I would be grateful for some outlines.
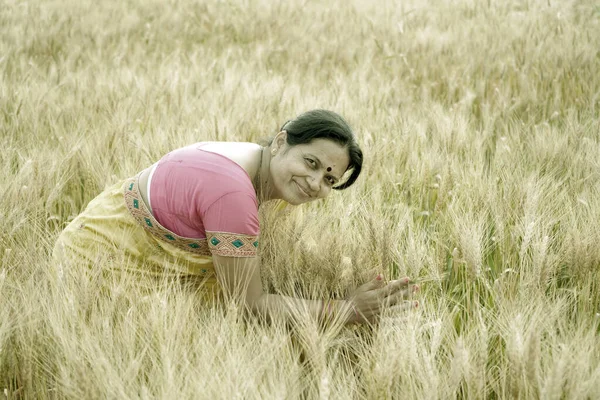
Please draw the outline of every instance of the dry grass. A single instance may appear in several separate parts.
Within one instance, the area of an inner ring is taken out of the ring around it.
[[[0,388],[8,398],[478,398],[600,398],[600,73],[600,8],[593,1],[515,0],[503,2],[430,0],[303,2],[270,1],[61,1],[29,2],[2,0],[0,7],[0,260]],[[49,252],[58,233],[104,186],[136,173],[173,148],[201,140],[255,140],[273,134],[284,120],[315,107],[333,109],[346,116],[359,135],[367,157],[364,175],[354,187],[319,204],[302,207],[277,224],[265,224],[263,279],[270,291],[308,297],[342,295],[381,269],[391,277],[408,275],[422,281],[422,305],[417,312],[386,317],[377,328],[320,328],[302,315],[293,329],[240,322],[236,309],[202,304],[193,293],[166,283],[147,295],[115,285],[110,295],[100,296],[93,284],[76,287],[60,286],[50,272]]]

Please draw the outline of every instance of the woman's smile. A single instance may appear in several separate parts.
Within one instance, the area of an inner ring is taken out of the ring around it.
[[[297,185],[300,192],[303,196],[308,198],[312,198],[314,196],[309,195],[307,191],[298,183],[295,181],[293,182]]]

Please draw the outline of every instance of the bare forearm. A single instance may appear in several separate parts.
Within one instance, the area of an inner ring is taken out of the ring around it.
[[[273,294],[263,294],[251,307],[252,312],[269,320],[280,320],[289,322],[300,316],[307,315],[322,321],[339,321],[345,323],[349,323],[356,322],[356,315],[351,303],[345,300],[309,300]]]

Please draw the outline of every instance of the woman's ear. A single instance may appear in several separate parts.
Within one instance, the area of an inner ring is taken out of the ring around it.
[[[283,130],[276,135],[276,136],[274,140],[274,148],[278,151],[282,148],[283,148],[286,142],[287,136],[287,131]]]

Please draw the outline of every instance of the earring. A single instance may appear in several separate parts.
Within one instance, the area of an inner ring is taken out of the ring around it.
[[[271,154],[274,155],[275,155],[276,151],[276,149],[272,149]]]

